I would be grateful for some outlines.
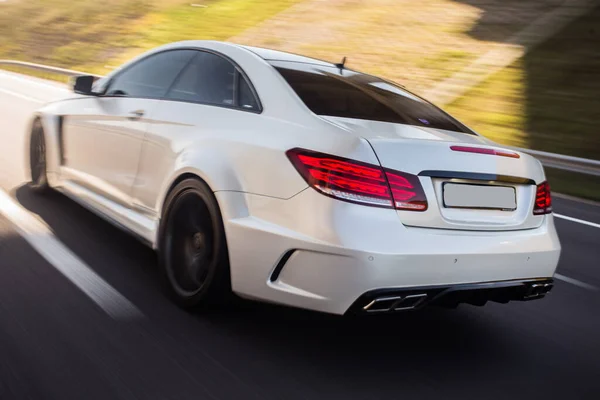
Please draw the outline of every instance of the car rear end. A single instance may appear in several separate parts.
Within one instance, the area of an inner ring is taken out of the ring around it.
[[[265,206],[257,207],[255,216],[275,222],[266,228],[247,225],[255,245],[270,249],[261,261],[269,266],[266,290],[254,288],[252,297],[332,313],[382,313],[415,309],[431,305],[455,306],[461,303],[482,305],[489,301],[502,302],[543,298],[551,288],[560,253],[560,245],[553,222],[550,192],[541,163],[528,155],[503,148],[474,133],[439,109],[399,87],[374,77],[340,69],[274,62],[275,67],[316,117],[335,129],[360,138],[374,157],[358,160],[345,153],[344,146],[314,149],[301,146],[289,149],[286,154],[297,175],[310,187],[287,201],[271,201],[268,213]]]
[[[439,151],[418,151],[406,143],[404,153],[388,143],[373,141],[373,147],[381,164],[375,165],[296,148],[288,152],[291,161],[313,190],[302,193],[296,201],[296,212],[319,221],[328,221],[340,247],[306,242],[294,245],[295,250],[280,266],[277,278],[271,282],[275,288],[279,282],[324,297],[339,312],[375,313],[406,310],[433,304],[454,306],[462,302],[479,305],[492,301],[502,302],[542,298],[552,287],[552,277],[558,262],[560,248],[551,213],[551,198],[539,163],[525,155],[511,152],[506,155],[480,153],[494,148],[479,146],[466,146],[460,150],[447,143],[438,143]],[[436,153],[433,159],[425,155]]]

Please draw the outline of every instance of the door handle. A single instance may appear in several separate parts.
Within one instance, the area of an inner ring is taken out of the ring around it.
[[[144,114],[145,113],[144,110],[137,110],[130,112],[128,117],[126,117],[130,120],[137,120],[141,118]]]

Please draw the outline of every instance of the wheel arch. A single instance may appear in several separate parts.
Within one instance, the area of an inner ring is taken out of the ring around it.
[[[209,175],[198,168],[189,167],[185,167],[175,171],[165,185],[158,200],[156,207],[157,207],[158,222],[156,230],[156,236],[153,247],[158,250],[161,238],[162,226],[167,200],[169,195],[178,184],[187,179],[195,179],[206,185],[213,194],[217,205],[219,209],[224,223],[226,213],[225,211],[226,205],[221,203],[219,196],[214,195],[218,190],[214,189],[219,185],[216,184],[215,179],[210,179]]]

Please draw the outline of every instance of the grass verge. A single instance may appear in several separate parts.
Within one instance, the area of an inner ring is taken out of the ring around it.
[[[105,0],[100,2],[96,0],[45,0],[43,6],[38,2],[23,0],[0,4],[0,58],[15,59],[52,65],[99,74],[105,74],[117,65],[150,48],[169,42],[192,39],[204,39],[225,40],[271,17],[299,1],[293,0],[204,0],[193,6],[190,1],[172,0]]]
[[[522,59],[491,77],[480,85],[472,89],[461,98],[446,107],[450,112],[485,136],[502,143],[557,153],[595,159],[600,159],[600,132],[598,128],[600,99],[600,6],[590,13],[572,22],[559,33],[529,53]]]

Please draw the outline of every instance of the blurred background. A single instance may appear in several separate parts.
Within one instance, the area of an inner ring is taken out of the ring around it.
[[[250,303],[228,310],[187,314],[162,296],[156,254],[137,240],[60,194],[38,197],[24,182],[22,140],[32,111],[57,92],[71,95],[60,85],[0,71],[5,78],[0,93],[0,400],[17,399],[344,399],[530,399],[535,398],[600,399],[600,268],[600,204],[554,196],[553,202],[562,251],[553,293],[541,301],[405,313],[381,319],[356,320]],[[213,39],[278,49],[338,62],[347,57],[347,67],[388,78],[431,100],[486,137],[508,145],[600,161],[600,0],[0,0],[0,59],[25,61],[102,75],[144,51],[164,43],[192,39]],[[554,192],[600,201],[600,177],[545,168]],[[122,296],[144,315],[140,318],[114,318],[97,306],[95,297],[73,284],[73,275],[86,279],[97,295],[113,289],[104,300],[118,308]],[[0,63],[0,68],[64,82],[67,77]]]
[[[338,62],[346,55],[348,67],[392,79],[444,108],[481,134],[502,144],[600,160],[600,2],[591,0],[235,0],[200,0],[196,3],[178,0],[0,0],[0,59],[14,59],[102,74],[146,50],[168,42],[190,39],[213,39],[278,49]],[[600,177],[547,169],[553,190],[600,201]],[[44,74],[46,78],[65,79]]]

